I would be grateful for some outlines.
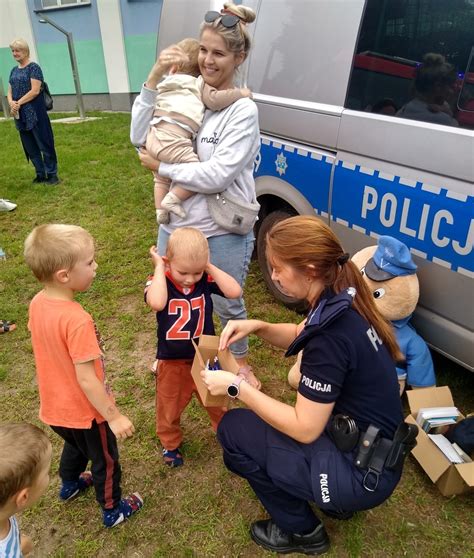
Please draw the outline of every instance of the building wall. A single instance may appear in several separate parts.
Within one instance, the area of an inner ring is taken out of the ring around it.
[[[26,0],[0,0],[0,76],[6,93],[8,85],[9,74],[15,63],[12,57],[9,45],[16,38],[22,37],[29,43],[31,56],[33,60],[37,60],[37,56],[36,47],[33,35],[28,8]]]
[[[120,0],[127,65],[131,91],[138,92],[156,58],[158,31],[162,4],[162,0]]]
[[[81,85],[83,93],[109,93],[99,20],[97,11],[96,0],[89,5],[55,10],[46,12],[48,17],[64,29],[72,33],[73,37]],[[67,44],[66,36],[50,25],[39,23],[39,17],[32,11],[41,6],[41,2],[37,0],[27,0],[38,54],[38,58],[46,80],[53,94],[74,94],[75,90]]]
[[[78,66],[80,81],[86,109],[101,109],[128,110],[132,94],[138,92],[156,58],[158,30],[163,0],[91,0],[90,4],[45,10],[47,17],[72,34]],[[55,101],[55,110],[75,109],[75,90],[66,36],[51,25],[38,22],[41,16],[34,11],[42,8],[42,0],[0,0],[0,74],[6,91],[10,71],[14,64],[8,44],[15,38],[23,37],[30,45],[32,59],[40,64]]]

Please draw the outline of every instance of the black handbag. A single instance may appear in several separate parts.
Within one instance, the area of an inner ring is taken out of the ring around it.
[[[41,87],[41,91],[43,94],[46,107],[46,110],[49,111],[53,109],[53,99],[50,93],[49,88],[46,82],[44,81],[43,80]]]

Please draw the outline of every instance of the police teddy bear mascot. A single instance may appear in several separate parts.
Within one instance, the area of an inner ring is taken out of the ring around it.
[[[419,294],[419,284],[416,272],[417,267],[413,260],[408,248],[405,244],[390,236],[380,236],[377,246],[372,246],[362,249],[353,256],[352,260],[361,271],[374,297],[377,306],[382,315],[393,324],[397,340],[401,351],[405,356],[405,363],[397,363],[397,371],[400,387],[400,394],[402,394],[406,383],[413,388],[422,388],[434,386],[436,382],[431,354],[425,342],[417,333],[411,324],[410,320],[418,302]]]
[[[378,245],[365,248],[355,254],[352,260],[361,271],[374,297],[377,306],[382,315],[393,324],[397,340],[401,350],[405,357],[405,363],[397,363],[397,371],[401,395],[407,382],[412,388],[421,388],[435,386],[435,377],[433,363],[428,347],[409,322],[418,302],[419,294],[419,285],[416,273],[417,268],[406,245],[391,236],[380,236]],[[299,353],[295,365],[289,370],[288,383],[297,390],[300,378],[300,371],[301,353]]]

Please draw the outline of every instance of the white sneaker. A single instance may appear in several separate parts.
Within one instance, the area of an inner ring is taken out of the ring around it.
[[[10,211],[14,210],[17,206],[17,205],[13,203],[8,200],[4,199],[0,199],[0,211]]]

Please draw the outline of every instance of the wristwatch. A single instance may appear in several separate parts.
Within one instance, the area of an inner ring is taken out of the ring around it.
[[[240,393],[240,385],[243,380],[244,380],[243,376],[236,376],[234,381],[227,388],[227,393],[230,398],[234,399],[238,397]]]

